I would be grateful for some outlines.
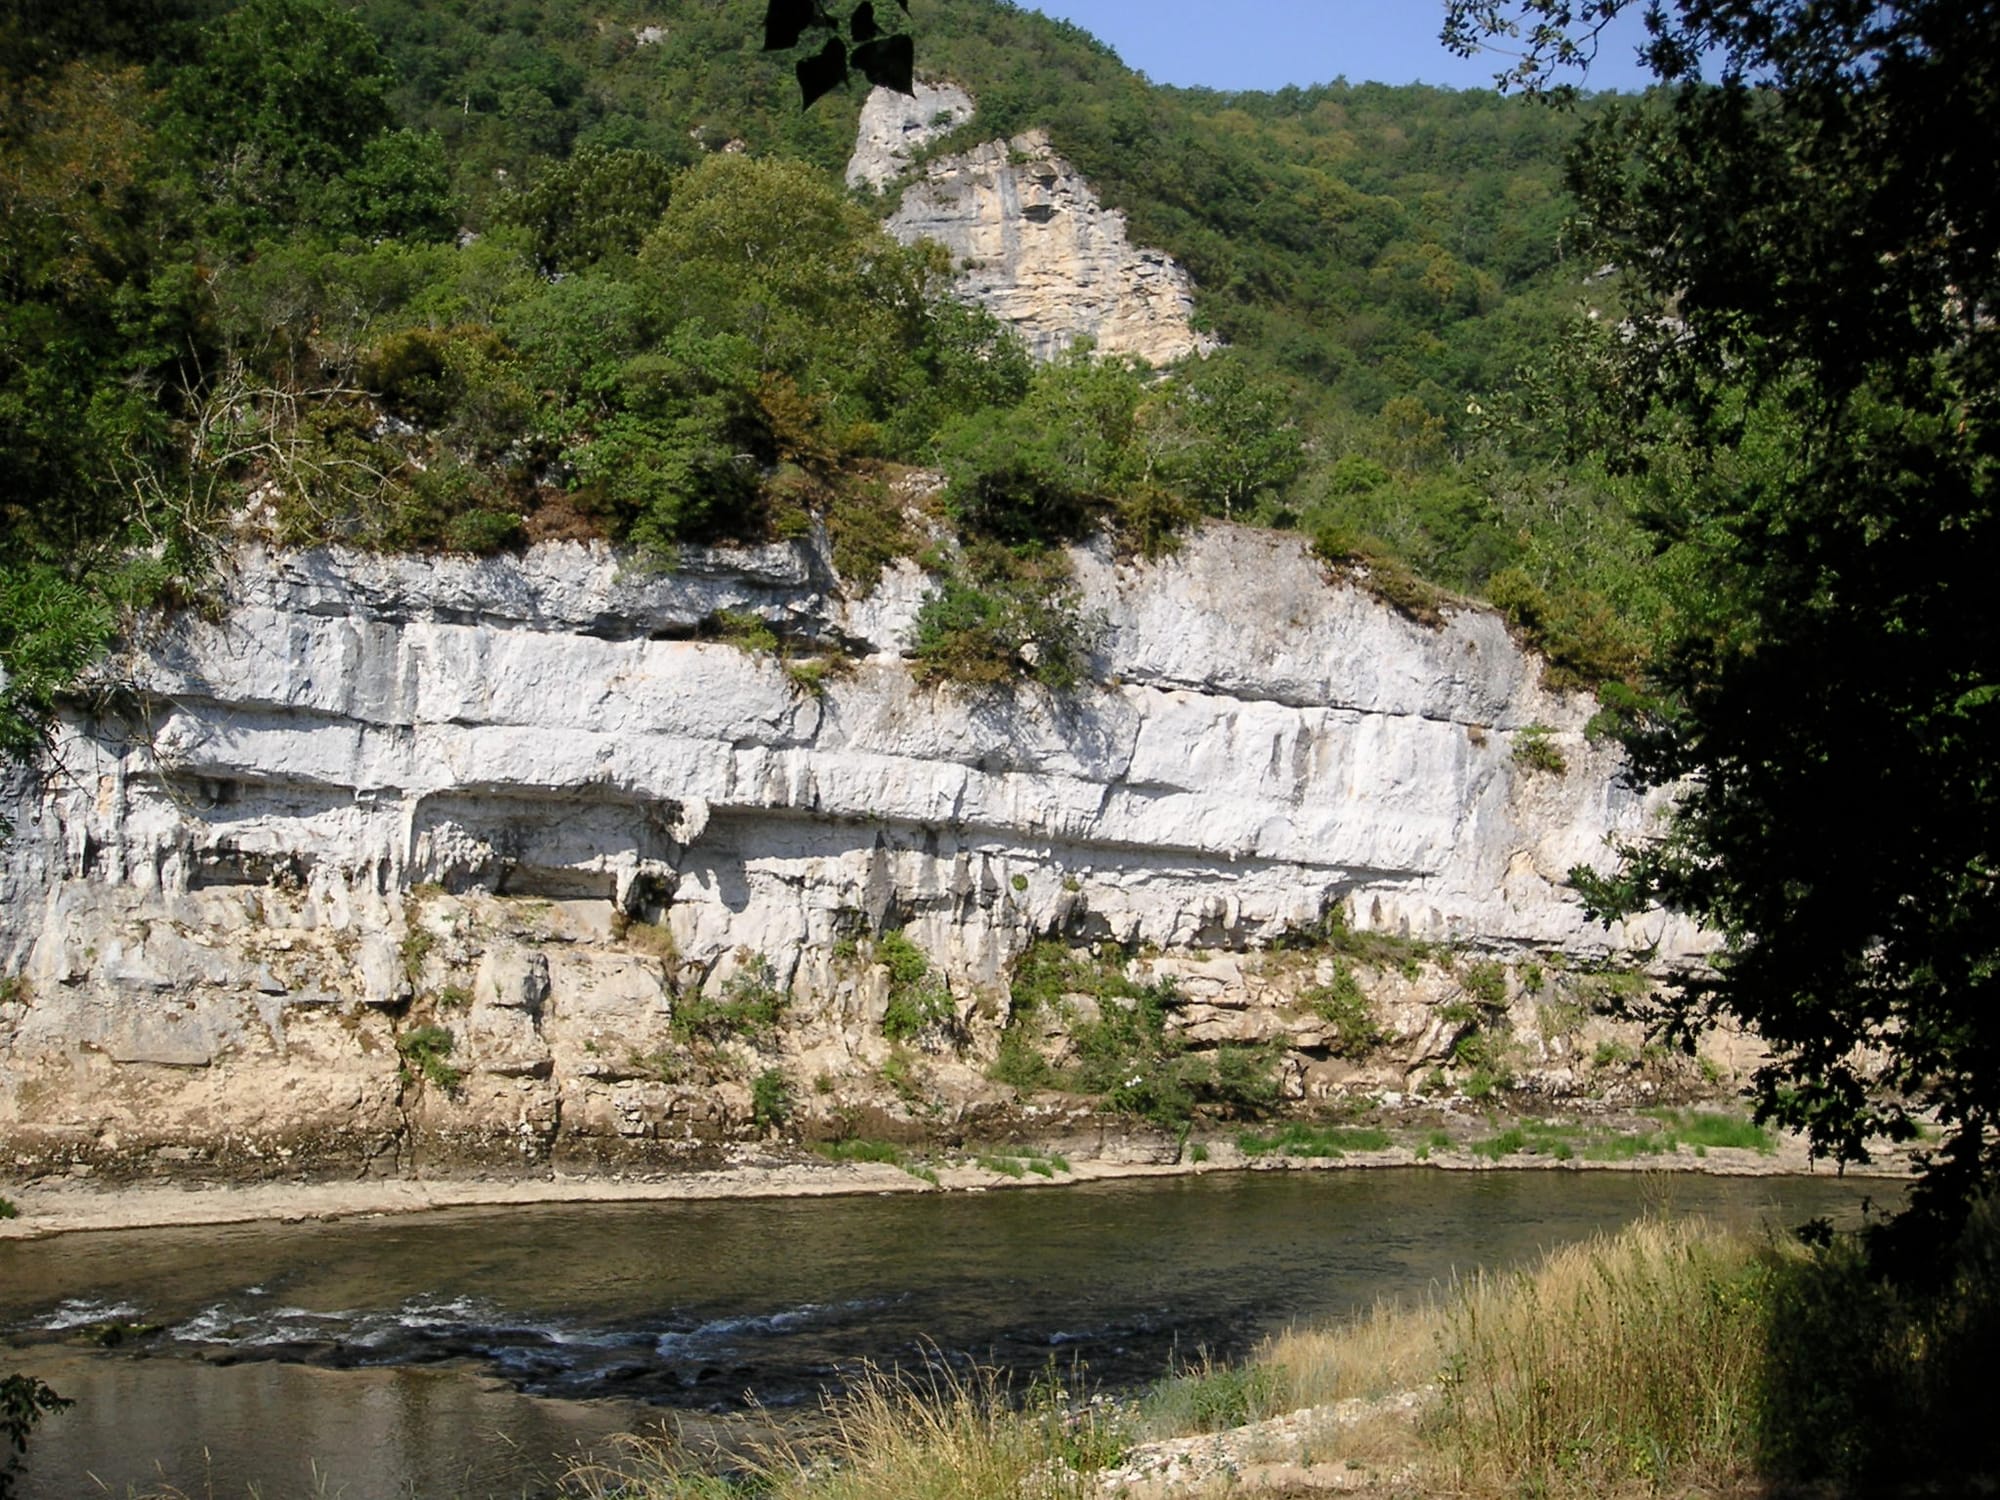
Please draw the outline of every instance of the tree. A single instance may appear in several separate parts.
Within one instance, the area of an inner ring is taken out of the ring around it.
[[[389,69],[376,41],[358,19],[329,0],[248,0],[206,30],[196,60],[175,74],[170,95],[191,154],[208,159],[208,190],[223,208],[254,228],[286,223],[298,203],[313,194],[324,181],[362,164],[365,145],[392,122],[388,103]]]
[[[848,81],[851,71],[861,73],[872,85],[890,88],[907,95],[913,92],[914,44],[909,34],[884,31],[872,0],[859,0],[848,15],[847,28],[852,47],[842,38],[839,20],[818,0],[767,0],[764,51],[787,51],[798,47],[809,32],[823,38],[819,47],[794,63],[804,108]],[[907,15],[909,0],[896,0]]]
[[[1916,1221],[1952,1225],[2000,1168],[2000,622],[1990,600],[2000,556],[1995,300],[1999,287],[2000,6],[1952,0],[1677,0],[1649,6],[1647,60],[1667,89],[1592,124],[1570,168],[1593,253],[1621,267],[1629,313],[1607,398],[1622,415],[1623,461],[1662,481],[1651,528],[1659,544],[1700,558],[1642,695],[1617,701],[1636,779],[1683,789],[1665,837],[1627,850],[1617,875],[1575,877],[1605,916],[1657,902],[1695,915],[1726,939],[1712,970],[1686,975],[1653,1019],[1678,1035],[1723,1016],[1748,1023],[1771,1049],[1755,1081],[1760,1115],[1806,1131],[1814,1151],[1856,1161],[1875,1137],[1910,1139],[1931,1114],[1942,1138],[1925,1156]],[[1450,0],[1445,38],[1462,51],[1496,36],[1523,43],[1508,77],[1544,89],[1627,0]]]
[[[531,231],[537,261],[546,272],[564,273],[590,266],[608,255],[632,253],[657,224],[670,199],[673,165],[648,150],[583,146],[566,160],[548,165],[528,190],[501,202],[501,215]]]
[[[1281,382],[1254,374],[1239,355],[1223,350],[1191,362],[1167,392],[1159,417],[1159,465],[1162,475],[1206,508],[1232,517],[1249,514],[1259,500],[1283,490],[1305,466],[1302,442],[1291,412],[1293,396]]]
[[[60,1411],[72,1404],[38,1379],[18,1373],[0,1377],[0,1436],[6,1439],[0,1446],[0,1500],[12,1495],[17,1460],[26,1451],[28,1436],[44,1416]]]

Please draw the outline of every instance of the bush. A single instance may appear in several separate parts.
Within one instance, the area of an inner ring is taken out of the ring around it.
[[[1217,1365],[1205,1360],[1199,1365],[1183,1371],[1153,1385],[1139,1398],[1137,1419],[1143,1431],[1175,1436],[1223,1431],[1268,1418],[1287,1409],[1285,1383],[1280,1370],[1269,1364]]]
[[[1078,597],[1060,553],[1028,558],[988,550],[979,583],[949,572],[919,606],[911,648],[918,679],[987,688],[1025,677],[1057,692],[1072,690],[1085,679],[1096,632],[1080,613]]]
[[[1000,1036],[994,1063],[988,1068],[988,1076],[995,1081],[1028,1091],[1054,1087],[1058,1081],[1054,1068],[1028,1038],[1021,1027],[1011,1022]]]
[[[753,1124],[766,1129],[781,1128],[790,1116],[793,1102],[791,1089],[781,1069],[771,1068],[759,1073],[753,1081],[751,1091]]]
[[[454,1091],[463,1079],[463,1071],[444,1061],[454,1051],[455,1041],[450,1030],[433,1023],[416,1027],[398,1037],[396,1047],[402,1061],[400,1071],[405,1084],[415,1076],[446,1092]]]
[[[1637,674],[1645,655],[1632,626],[1621,620],[1602,599],[1577,587],[1546,591],[1520,569],[1510,568],[1497,573],[1488,583],[1487,595],[1529,646],[1541,653],[1548,662],[1547,682],[1558,689],[1589,689],[1604,683],[1625,683]]]
[[[1567,772],[1566,756],[1553,739],[1554,732],[1547,726],[1539,723],[1528,725],[1515,733],[1512,750],[1512,760],[1530,771],[1540,771],[1560,776]]]
[[[876,944],[876,959],[889,970],[890,992],[882,1023],[883,1034],[892,1041],[903,1042],[946,1027],[956,1017],[949,991],[941,978],[933,974],[926,956],[900,931],[886,932]]]
[[[1503,964],[1493,961],[1485,961],[1469,966],[1459,979],[1461,989],[1479,1005],[1491,1010],[1500,1010],[1506,1008],[1507,998],[1506,970]]]
[[[767,958],[757,954],[741,965],[721,986],[718,994],[712,998],[704,990],[679,996],[674,1003],[670,1026],[675,1035],[684,1040],[714,1044],[739,1039],[765,1044],[772,1038],[786,1007],[786,997],[776,986],[776,971]]]
[[[1301,1002],[1330,1026],[1333,1032],[1332,1050],[1335,1055],[1351,1059],[1365,1056],[1382,1041],[1384,1033],[1376,1021],[1359,980],[1349,963],[1335,961],[1331,980],[1326,984],[1309,987],[1300,994]]]

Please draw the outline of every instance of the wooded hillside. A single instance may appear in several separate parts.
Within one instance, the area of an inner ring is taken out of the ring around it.
[[[942,466],[953,481],[942,503],[960,536],[919,651],[942,674],[994,681],[1027,669],[1060,687],[1085,670],[1087,647],[1049,545],[1107,522],[1149,552],[1202,511],[1309,530],[1324,553],[1421,619],[1444,588],[1493,598],[1579,682],[1631,672],[1665,578],[1631,520],[1638,499],[1587,458],[1603,292],[1563,251],[1565,144],[1588,114],[1478,93],[1340,83],[1261,96],[1153,88],[1080,30],[991,0],[938,2],[919,17],[920,71],[968,86],[980,110],[940,151],[1041,125],[1132,227],[1194,273],[1199,318],[1228,348],[1170,373],[1078,357],[1036,370],[1003,328],[951,300],[944,258],[891,244],[838,178],[854,137],[859,88],[801,112],[788,66],[761,53],[757,0],[517,0],[489,5],[326,0],[30,6],[0,37],[9,107],[0,141],[0,207],[8,226],[0,280],[0,632],[10,744],[26,751],[52,698],[108,639],[119,605],[185,585],[231,517],[294,540],[485,551],[556,535],[599,535],[658,549],[684,539],[770,536],[825,520],[861,585],[885,557],[917,548],[887,491],[900,465]]]

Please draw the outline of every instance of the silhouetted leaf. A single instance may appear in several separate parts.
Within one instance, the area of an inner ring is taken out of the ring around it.
[[[862,0],[853,12],[850,22],[850,33],[856,43],[866,43],[880,36],[881,30],[875,19],[872,0]]]
[[[874,85],[888,88],[906,95],[913,95],[914,47],[911,37],[905,33],[880,38],[855,48],[852,62]]]
[[[848,58],[846,46],[838,37],[833,37],[818,53],[797,62],[795,70],[801,89],[803,107],[808,107],[823,95],[841,86],[847,78]],[[857,49],[857,58],[864,49]]]
[[[830,24],[815,0],[769,0],[765,20],[765,51],[783,51],[797,44],[804,31],[814,26]]]

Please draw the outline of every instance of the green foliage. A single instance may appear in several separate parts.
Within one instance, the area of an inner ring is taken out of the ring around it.
[[[744,651],[754,654],[777,654],[781,645],[778,635],[762,616],[750,611],[720,610],[713,618],[713,626],[719,639]]]
[[[824,514],[842,573],[863,586],[913,543],[882,482],[882,460],[942,462],[965,541],[1028,553],[1115,520],[1127,545],[1157,557],[1201,510],[1278,522],[1339,521],[1368,544],[1367,583],[1421,617],[1439,606],[1418,576],[1469,589],[1513,558],[1549,588],[1574,527],[1542,517],[1468,410],[1471,397],[1504,386],[1568,313],[1554,252],[1557,149],[1570,124],[1478,96],[1339,85],[1263,98],[1149,89],[1076,28],[1001,6],[925,19],[928,56],[981,97],[980,138],[1041,123],[1130,218],[1141,243],[1162,245],[1195,270],[1202,316],[1231,346],[1157,380],[1120,362],[1070,357],[1038,370],[993,317],[952,300],[945,256],[892,243],[834,179],[852,144],[853,98],[790,109],[790,60],[749,50],[755,7],[663,0],[646,13],[674,42],[652,47],[621,14],[588,21],[561,0],[523,0],[499,26],[460,7],[375,0],[92,6],[6,32],[8,125],[0,137],[0,534],[9,575],[53,569],[14,594],[70,591],[80,609],[0,606],[0,649],[50,666],[10,694],[1,728],[19,756],[98,650],[122,602],[115,559],[136,542],[180,577],[243,495],[271,484],[282,540],[486,553],[551,536],[606,535],[668,555],[683,541],[767,536]],[[941,677],[1072,686],[1085,677],[1092,633],[1058,576],[1034,562],[970,565],[933,608],[919,658]],[[1629,550],[1586,553],[1585,598],[1633,578]]]
[[[396,1046],[401,1062],[401,1072],[405,1083],[416,1077],[445,1092],[454,1091],[462,1080],[463,1072],[445,1060],[453,1053],[455,1042],[452,1032],[443,1026],[428,1024],[415,1027],[397,1037]]]
[[[611,256],[633,254],[658,223],[670,200],[674,169],[670,162],[648,150],[582,145],[567,159],[548,164],[527,189],[495,205],[496,216],[527,229],[538,266],[551,273],[573,273]]]
[[[976,412],[941,431],[938,441],[951,513],[969,532],[1012,546],[1065,541],[1078,537],[1131,478],[1138,457],[1135,446],[1137,416],[1144,389],[1138,370],[1125,360],[1093,358],[1085,347],[1037,370],[1016,407]]]
[[[1651,1112],[1662,1122],[1662,1136],[1668,1143],[1698,1149],[1722,1148],[1754,1150],[1760,1154],[1771,1155],[1775,1149],[1775,1141],[1770,1131],[1761,1125],[1739,1116],[1707,1111],[1683,1111],[1660,1110]]]
[[[1216,1063],[1190,1055],[1185,1041],[1167,1029],[1168,1015],[1182,1002],[1171,986],[1147,986],[1127,1000],[1107,999],[1100,1007],[1099,1018],[1072,1026],[1070,1035],[1077,1059],[1067,1082],[1079,1091],[1098,1094],[1112,1111],[1135,1115],[1161,1126],[1174,1127],[1192,1118],[1199,1104],[1209,1101],[1227,1110],[1255,1111],[1275,1100],[1275,1083],[1260,1089],[1260,1065],[1269,1066],[1259,1049],[1232,1047],[1219,1049]],[[1228,1077],[1221,1076],[1219,1060],[1228,1055]]]
[[[1251,515],[1280,498],[1307,464],[1294,412],[1293,388],[1270,375],[1259,373],[1241,353],[1228,349],[1191,361],[1148,413],[1144,445],[1155,475],[1207,511],[1231,517]]]
[[[1660,542],[1671,612],[1642,684],[1613,706],[1639,782],[1680,788],[1671,836],[1629,851],[1620,877],[1578,879],[1603,916],[1661,903],[1695,916],[1727,942],[1719,961],[1660,999],[1650,1019],[1678,1037],[1724,1015],[1755,1029],[1771,1052],[1755,1079],[1760,1115],[1807,1132],[1814,1152],[1863,1160],[1873,1139],[1910,1137],[1919,1111],[1945,1121],[1917,1200],[1948,1229],[2000,1171],[2000,1068],[1984,1038],[2000,978],[2000,935],[1989,915],[2000,792],[2000,636],[1978,598],[1999,557],[2000,426],[1993,421],[2000,330],[1971,311],[1995,300],[2000,228],[1980,211],[1991,193],[1963,142],[1991,139],[2000,120],[2000,86],[1978,60],[2000,45],[2000,15],[1937,0],[1826,11],[1780,5],[1658,7],[1648,59],[1668,87],[1592,122],[1571,168],[1593,260],[1620,266],[1626,315],[1610,359],[1614,456],[1645,485],[1644,529]],[[1523,66],[1534,80],[1568,37],[1569,10],[1535,0],[1523,7],[1454,6],[1455,24],[1472,33],[1520,8],[1544,23]],[[1837,834],[1813,809],[1844,808]]]
[[[893,1143],[855,1138],[835,1141],[822,1141],[813,1143],[813,1150],[837,1162],[857,1162],[902,1165],[905,1159],[904,1151]]]
[[[1023,1088],[1054,1087],[1101,1096],[1106,1107],[1169,1129],[1183,1126],[1200,1112],[1257,1116],[1275,1107],[1279,1093],[1268,1048],[1226,1044],[1211,1053],[1196,1053],[1168,1021],[1183,1002],[1170,984],[1142,985],[1126,976],[1123,955],[1090,956],[1053,939],[1034,943],[1017,961],[1011,987],[1011,1014],[990,1076]],[[1054,1015],[1065,1019],[1075,1061],[1058,1071],[1037,1050],[1027,1032],[1032,1017]],[[1082,996],[1096,1002],[1097,1018],[1084,1021],[1071,1006],[1070,996]]]
[[[950,1029],[955,1019],[955,1008],[943,978],[933,971],[921,950],[899,931],[890,931],[876,942],[876,959],[889,970],[890,989],[882,1022],[883,1034],[894,1042],[903,1042]]]
[[[1515,733],[1512,750],[1512,760],[1526,769],[1561,776],[1567,772],[1567,760],[1561,748],[1554,742],[1552,730],[1546,725],[1530,724]]]
[[[0,1434],[6,1438],[5,1451],[0,1453],[0,1500],[13,1494],[18,1461],[26,1451],[30,1434],[44,1417],[62,1410],[74,1404],[43,1382],[31,1376],[16,1373],[0,1377]]]
[[[1064,555],[1058,552],[1014,552],[990,546],[975,551],[966,561],[964,573],[949,570],[919,606],[910,649],[919,680],[992,688],[1024,677],[1056,692],[1071,691],[1085,679],[1096,633],[1094,622],[1085,618]]]
[[[1055,1087],[1059,1081],[1055,1070],[1019,1025],[1011,1024],[1001,1033],[994,1061],[988,1069],[988,1076],[996,1081],[1029,1091]]]
[[[892,987],[910,987],[921,983],[929,975],[929,961],[920,948],[900,930],[891,930],[883,934],[875,943],[875,957],[888,971]]]
[[[1139,1398],[1137,1418],[1143,1429],[1180,1435],[1223,1431],[1264,1419],[1284,1409],[1283,1373],[1269,1364],[1217,1365],[1204,1360],[1201,1364],[1177,1373],[1147,1389]]]
[[[916,539],[902,510],[879,486],[856,492],[859,487],[849,487],[838,493],[828,507],[826,521],[835,569],[844,581],[859,585],[864,596],[873,589],[884,567],[894,560],[917,552]]]
[[[754,1124],[765,1129],[782,1128],[790,1117],[794,1102],[791,1088],[782,1070],[772,1068],[761,1071],[753,1080],[751,1087],[752,1119]]]
[[[1360,981],[1348,963],[1336,960],[1331,980],[1325,984],[1308,987],[1300,993],[1300,1002],[1330,1025],[1333,1031],[1332,1049],[1336,1055],[1349,1058],[1364,1057],[1383,1040],[1384,1034],[1374,1015]]]
[[[915,1064],[909,1053],[899,1043],[879,1068],[880,1077],[912,1112],[921,1113],[929,1112],[934,1108],[926,1094]]]
[[[1527,644],[1548,658],[1547,682],[1558,688],[1590,688],[1631,678],[1642,664],[1644,649],[1635,629],[1603,598],[1571,582],[1544,589],[1519,568],[1508,568],[1493,576],[1487,594]]]
[[[1484,961],[1467,966],[1458,976],[1461,989],[1482,1007],[1495,1010],[1505,1009],[1507,1001],[1507,973],[1505,965],[1495,961]]]
[[[1381,930],[1356,930],[1350,926],[1344,906],[1331,907],[1316,924],[1290,931],[1280,945],[1293,950],[1328,952],[1374,969],[1394,968],[1407,979],[1417,978],[1424,964],[1437,960],[1438,950],[1434,944]]]
[[[1322,1126],[1294,1120],[1269,1136],[1247,1131],[1237,1137],[1238,1148],[1250,1156],[1272,1154],[1307,1158],[1338,1158],[1350,1151],[1373,1152],[1387,1150],[1392,1143],[1388,1133],[1378,1128]]]
[[[760,1045],[770,1042],[787,1006],[787,996],[777,987],[775,967],[763,955],[749,955],[711,997],[706,989],[677,996],[670,1023],[674,1035],[684,1041],[718,1044],[740,1039]]]
[[[116,618],[104,593],[66,575],[62,569],[26,560],[0,565],[0,663],[8,679],[0,690],[0,754],[26,761],[40,749],[41,735],[59,693],[71,686],[108,646]]]
[[[1852,1239],[1831,1239],[1807,1255],[1773,1260],[1762,1286],[1765,1363],[1755,1390],[1757,1455],[1768,1472],[1857,1494],[1931,1483],[1951,1488],[2000,1471],[2000,1442],[1992,1430],[1986,1393],[1993,1340],[2000,1335],[2000,1257],[1992,1199],[1973,1204],[1965,1229],[1930,1255],[1927,1267],[1897,1268]]]
[[[1502,1038],[1489,1031],[1475,1029],[1459,1037],[1453,1047],[1452,1060],[1455,1069],[1462,1070],[1459,1085],[1469,1099],[1485,1100],[1498,1091],[1512,1088],[1514,1084],[1512,1066],[1514,1051]]]
[[[19,1209],[11,1200],[0,1196],[0,1220],[13,1219],[19,1216]]]

